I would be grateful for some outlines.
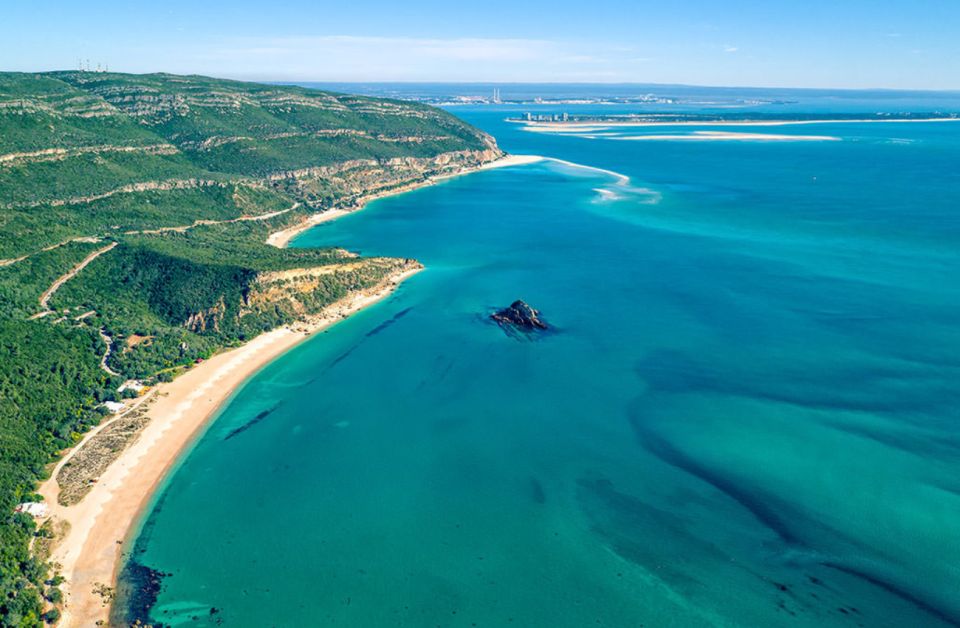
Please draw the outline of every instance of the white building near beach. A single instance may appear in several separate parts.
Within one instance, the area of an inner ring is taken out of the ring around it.
[[[35,518],[42,518],[47,516],[49,512],[49,508],[47,504],[40,502],[27,502],[16,505],[15,512],[27,514]]]
[[[126,380],[116,391],[121,393],[126,390],[129,389],[139,394],[147,387],[141,381],[137,380]]]
[[[120,402],[110,401],[106,401],[101,404],[102,406],[107,408],[111,413],[115,414],[125,409],[126,405]]]

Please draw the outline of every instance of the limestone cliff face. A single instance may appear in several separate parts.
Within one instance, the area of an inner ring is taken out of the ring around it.
[[[411,259],[385,258],[358,258],[345,253],[342,259],[332,261],[325,265],[256,273],[242,292],[233,297],[220,296],[214,305],[191,312],[181,325],[197,334],[218,334],[232,328],[247,317],[264,315],[290,321],[303,319],[315,314],[328,305],[348,295],[375,289],[400,274],[423,267],[420,263]]]
[[[373,288],[403,272],[423,268],[420,263],[411,259],[383,258],[370,258],[316,267],[298,268],[260,273],[250,287],[239,313],[241,317],[269,309],[277,309],[286,312],[294,318],[302,318],[316,313],[324,306],[350,292],[355,292]]]
[[[207,331],[220,332],[220,324],[226,314],[227,310],[225,299],[221,296],[218,302],[214,306],[196,312],[190,315],[184,324],[186,328],[196,333],[202,333]]]

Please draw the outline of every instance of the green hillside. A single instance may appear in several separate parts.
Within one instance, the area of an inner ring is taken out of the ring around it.
[[[0,626],[38,626],[45,606],[40,596],[58,599],[48,566],[27,550],[36,530],[32,518],[14,513],[15,504],[28,500],[56,456],[105,415],[100,403],[114,399],[123,380],[166,378],[202,357],[309,314],[355,290],[371,287],[411,261],[352,257],[338,250],[278,249],[264,244],[268,235],[327,208],[350,205],[370,193],[390,190],[496,159],[500,154],[491,138],[441,110],[415,104],[330,93],[294,87],[253,84],[191,76],[56,72],[40,74],[0,73]],[[332,271],[301,282],[299,272],[321,265]]]

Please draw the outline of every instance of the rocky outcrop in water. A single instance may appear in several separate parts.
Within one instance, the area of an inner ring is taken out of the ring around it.
[[[507,331],[515,330],[525,332],[531,332],[541,330],[546,330],[550,327],[540,317],[540,312],[521,300],[517,300],[508,307],[497,311],[491,314],[490,318]]]

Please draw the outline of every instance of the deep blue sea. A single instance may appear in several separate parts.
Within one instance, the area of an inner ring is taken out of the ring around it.
[[[555,158],[623,175],[551,161],[478,173],[388,199],[302,235],[293,246],[343,246],[363,254],[415,257],[427,266],[391,297],[301,345],[263,370],[238,392],[166,482],[133,547],[137,562],[169,575],[151,612],[153,620],[176,626],[638,627],[643,626],[947,626],[960,621],[960,123],[843,123],[773,127],[620,127],[564,133],[531,132],[505,121],[515,106],[452,108],[453,112],[493,134],[506,151]],[[812,94],[804,106],[815,112],[927,111],[922,98]],[[510,337],[486,317],[519,297],[540,310],[554,331],[534,337]],[[708,132],[820,137],[717,139]],[[265,418],[229,441],[230,432],[267,410]],[[960,110],[960,95],[937,97],[937,106]]]

